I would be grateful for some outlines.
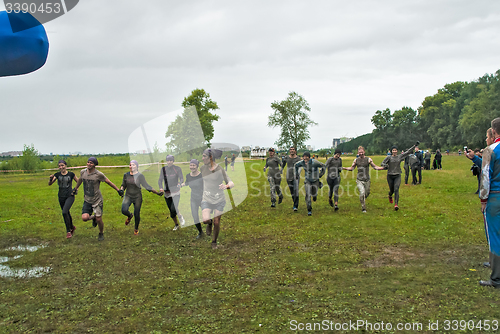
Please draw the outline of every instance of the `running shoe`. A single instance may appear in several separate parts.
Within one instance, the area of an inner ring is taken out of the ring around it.
[[[134,231],[134,235],[137,235],[135,236],[139,235],[139,230],[135,229]]]
[[[297,207],[293,207],[293,211],[296,212],[298,211],[298,208]]]
[[[203,233],[201,232],[197,235],[196,239],[202,239],[203,237]]]
[[[283,196],[280,196],[279,199],[278,204],[281,204],[283,200]]]
[[[217,249],[217,242],[212,242],[211,245],[212,249]]]
[[[338,205],[335,205],[334,210],[336,211],[340,210],[339,209]]]
[[[97,226],[97,223],[95,215],[93,219],[92,217],[92,226],[95,227]]]
[[[73,237],[71,236],[73,236],[71,232],[67,232],[66,238],[68,239]]]
[[[272,202],[271,207],[274,207],[272,208],[276,207],[276,204],[274,202]]]
[[[310,211],[308,211],[308,216],[311,216],[312,214],[312,212]]]
[[[329,200],[329,205],[332,207],[334,207],[334,203],[332,199],[330,197]]]
[[[363,208],[362,211],[362,213],[366,213],[367,212],[365,208]]]
[[[128,217],[127,218],[125,222],[125,225],[129,225],[130,222],[133,216],[133,214],[132,214]]]
[[[98,237],[98,241],[103,241],[104,240],[104,236],[103,233],[99,233]]]
[[[179,229],[179,225],[175,225],[175,228],[174,226],[173,231],[175,231]]]
[[[390,204],[391,203],[392,205],[393,201],[392,196],[388,196]]]
[[[398,211],[399,209],[398,205],[396,204],[394,207],[395,211]]]
[[[208,224],[207,223],[206,231],[206,235],[209,236],[211,235],[212,229],[212,223]]]
[[[73,235],[76,229],[76,225],[75,227],[74,224],[70,232],[72,235]]]

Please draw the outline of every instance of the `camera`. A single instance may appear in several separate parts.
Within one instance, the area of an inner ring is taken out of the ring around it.
[[[467,153],[468,151],[468,147],[466,146],[464,146],[464,153]]]

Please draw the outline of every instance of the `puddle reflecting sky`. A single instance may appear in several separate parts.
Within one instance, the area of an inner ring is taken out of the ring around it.
[[[51,268],[49,267],[37,267],[17,269],[13,269],[4,263],[18,259],[24,255],[17,255],[12,257],[0,257],[0,273],[0,277],[27,278],[40,277],[49,272]],[[47,247],[46,245],[28,246],[19,245],[4,249],[3,251],[7,251],[34,252],[39,249]]]

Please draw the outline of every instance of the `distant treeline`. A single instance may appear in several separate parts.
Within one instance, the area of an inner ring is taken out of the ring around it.
[[[371,133],[356,138],[349,142],[339,145],[344,152],[353,152],[360,145],[365,147],[369,153],[384,153],[395,143],[399,149],[405,149],[410,147],[418,140],[423,148],[457,151],[465,146],[472,148],[483,148],[485,144],[486,132],[490,125],[491,120],[500,116],[500,69],[494,74],[487,74],[471,82],[458,82],[447,84],[432,96],[427,96],[417,110],[407,107],[392,112],[388,108],[384,110],[377,110],[371,120],[375,128]]]

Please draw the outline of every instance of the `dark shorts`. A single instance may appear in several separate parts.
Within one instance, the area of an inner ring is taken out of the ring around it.
[[[82,214],[87,214],[92,215],[93,211],[94,212],[96,217],[98,217],[102,216],[103,210],[103,203],[102,201],[94,205],[91,204],[85,201],[84,202],[82,209]]]
[[[202,210],[209,209],[213,211],[213,210],[217,210],[218,211],[223,212],[226,202],[224,201],[218,203],[212,204],[205,201],[202,201],[201,204],[201,208]]]

